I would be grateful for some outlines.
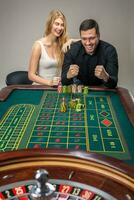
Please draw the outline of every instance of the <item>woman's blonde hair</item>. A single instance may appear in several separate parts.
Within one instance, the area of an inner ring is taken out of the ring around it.
[[[46,22],[45,31],[44,36],[46,36],[50,34],[51,32],[54,21],[58,18],[61,18],[62,19],[64,24],[64,28],[63,32],[60,37],[57,38],[58,42],[57,51],[56,55],[58,62],[58,66],[61,67],[63,62],[64,56],[64,52],[63,54],[62,48],[64,43],[67,42],[68,37],[67,30],[67,24],[66,19],[63,13],[59,10],[52,10],[49,15]]]

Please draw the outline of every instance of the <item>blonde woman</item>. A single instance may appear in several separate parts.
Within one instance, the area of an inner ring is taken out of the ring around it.
[[[29,69],[28,73],[29,79],[33,81],[34,83],[39,84],[51,86],[57,85],[59,81],[61,74],[61,68],[63,63],[64,55],[63,48],[65,51],[68,45],[69,47],[72,40],[72,39],[69,40],[67,33],[67,26],[66,19],[64,15],[61,11],[57,10],[52,10],[49,15],[46,24],[45,30],[44,37],[36,41],[35,42],[33,46],[29,65]]]

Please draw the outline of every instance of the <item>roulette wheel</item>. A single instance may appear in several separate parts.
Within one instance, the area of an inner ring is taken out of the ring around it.
[[[82,199],[91,200],[130,200],[134,199],[134,170],[133,166],[127,164],[117,159],[94,153],[89,153],[82,151],[75,151],[55,149],[48,149],[44,150],[38,149],[27,149],[23,150],[19,150],[10,152],[5,152],[0,154],[0,200],[10,199],[14,199],[25,200],[32,199],[31,194],[31,190],[38,185],[35,175],[38,170],[46,169],[49,174],[48,182],[55,188],[54,196],[49,199],[68,200],[84,200]]]

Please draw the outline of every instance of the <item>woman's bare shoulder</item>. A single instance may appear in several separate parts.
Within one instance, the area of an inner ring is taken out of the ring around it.
[[[42,38],[41,37],[40,42],[45,46],[50,46],[51,44],[50,38],[49,40],[47,36]]]
[[[42,43],[41,39],[36,40],[33,44],[33,48],[39,48],[40,50],[41,46],[41,42]]]

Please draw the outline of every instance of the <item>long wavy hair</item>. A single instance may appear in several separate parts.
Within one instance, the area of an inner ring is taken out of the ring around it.
[[[63,51],[62,50],[63,45],[66,41],[67,43],[68,38],[67,29],[67,24],[66,19],[63,13],[59,10],[52,10],[49,15],[46,22],[45,28],[44,37],[50,34],[51,32],[54,21],[58,18],[61,18],[64,24],[64,28],[63,32],[60,36],[60,37],[57,38],[57,44],[58,42],[56,55],[58,63],[58,67],[61,67],[63,63],[64,55]]]

